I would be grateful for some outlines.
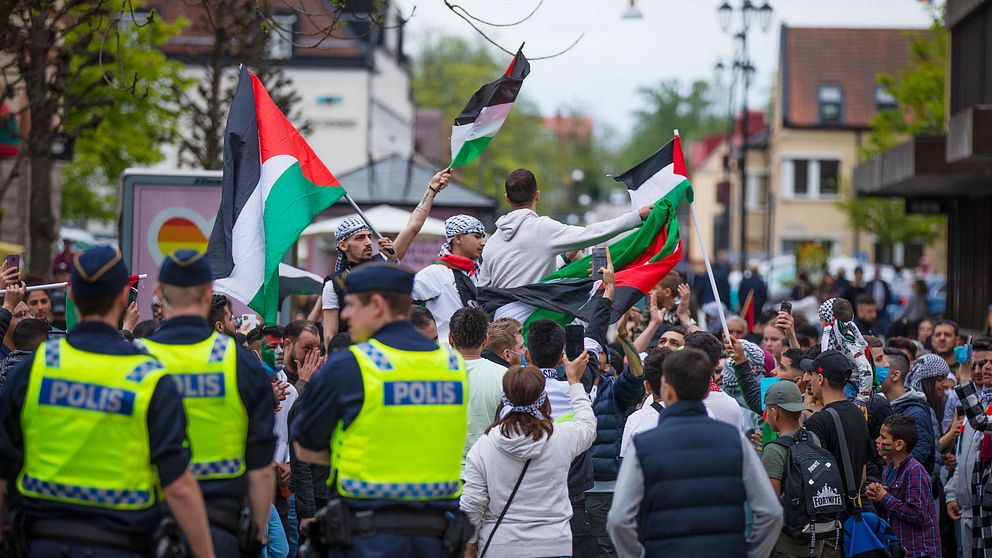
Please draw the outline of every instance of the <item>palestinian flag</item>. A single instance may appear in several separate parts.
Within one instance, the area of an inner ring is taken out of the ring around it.
[[[633,233],[610,245],[609,249],[615,271],[615,292],[610,323],[614,323],[667,275],[681,259],[682,249],[676,210],[682,201],[692,201],[692,185],[686,176],[679,139],[677,135],[671,142],[642,163],[616,178],[627,185],[635,209],[650,204],[655,205],[646,221]],[[602,294],[602,283],[592,281],[588,274],[592,256],[586,256],[545,277],[539,283],[511,289],[479,289],[479,301],[495,318],[512,317],[527,326],[535,320],[547,318],[564,325],[576,318],[586,322],[590,320],[594,306],[591,301]],[[669,184],[671,180],[658,174],[667,173],[675,175],[673,169],[681,171],[681,181],[669,187],[658,188],[658,184]],[[647,204],[641,202],[650,191],[660,195]]]
[[[461,113],[455,120],[451,137],[452,168],[465,165],[475,160],[483,151],[499,130],[506,119],[521,88],[524,79],[530,73],[530,65],[520,48],[502,77],[481,87],[473,96]]]
[[[243,68],[230,110],[225,131],[224,157],[225,161],[221,203],[207,250],[215,280],[215,289],[236,298],[263,315],[266,323],[273,323],[277,316],[279,293],[279,263],[313,218],[346,193],[339,183],[273,101],[257,77]]]

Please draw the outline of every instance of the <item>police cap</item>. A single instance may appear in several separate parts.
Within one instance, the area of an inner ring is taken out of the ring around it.
[[[119,249],[115,246],[97,246],[84,251],[76,257],[70,276],[71,290],[74,296],[81,298],[99,298],[109,296],[120,292],[129,282],[129,272],[123,260]]]
[[[211,283],[213,279],[210,267],[203,253],[190,249],[181,249],[164,258],[159,275],[159,282],[165,284],[181,287],[197,286]]]
[[[406,267],[390,263],[370,263],[358,267],[346,276],[344,294],[354,294],[366,292],[381,291],[396,292],[409,295],[412,293],[415,274]]]

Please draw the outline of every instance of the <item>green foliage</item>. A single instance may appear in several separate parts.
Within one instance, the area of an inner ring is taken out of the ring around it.
[[[132,13],[125,8],[124,13],[111,9],[90,21],[88,33],[69,33],[66,51],[74,54],[70,65],[80,78],[70,85],[70,96],[81,101],[65,105],[66,128],[80,130],[76,136],[75,155],[63,173],[62,215],[65,220],[87,219],[110,220],[118,215],[117,184],[123,171],[130,166],[153,164],[163,159],[162,146],[176,142],[178,112],[174,104],[175,93],[188,87],[189,81],[182,77],[182,64],[166,59],[160,47],[186,24],[182,19],[168,25],[155,15],[146,23],[128,23]],[[84,39],[95,26],[99,40]],[[140,7],[139,2],[132,0],[134,7]]]
[[[861,151],[861,156],[866,159],[885,151],[909,136],[919,134],[945,134],[944,124],[945,106],[945,81],[947,61],[948,35],[942,14],[936,13],[929,32],[914,34],[909,47],[909,59],[904,67],[894,75],[880,74],[877,79],[878,84],[884,86],[898,102],[899,108],[879,111],[870,123],[872,130],[865,146]]]
[[[672,135],[673,129],[679,129],[681,133],[700,139],[711,133],[726,130],[726,117],[718,114],[714,111],[715,93],[707,82],[699,80],[692,82],[686,89],[678,80],[667,80],[660,83],[656,88],[643,87],[638,90],[645,107],[635,112],[635,122],[631,137],[624,151],[630,166],[644,159],[663,145]]]
[[[911,215],[905,213],[905,200],[901,198],[854,198],[848,197],[838,202],[838,206],[847,214],[851,224],[856,229],[868,231],[876,236],[878,242],[884,245],[917,241],[927,245],[940,238],[943,232],[945,219],[941,216]]]
[[[526,94],[528,86],[526,81],[511,113],[498,134],[478,160],[458,170],[458,179],[478,191],[498,199],[503,203],[503,180],[513,169],[530,168],[538,178],[542,210],[550,214],[579,212],[575,197],[586,192],[595,198],[612,187],[613,181],[603,174],[612,167],[603,166],[611,154],[594,140],[591,130],[591,122],[577,110],[562,110],[559,114],[564,129],[584,130],[589,133],[555,133],[545,125],[537,106],[528,100]],[[420,107],[441,109],[446,122],[451,124],[480,85],[497,79],[511,58],[502,54],[494,56],[481,41],[473,42],[463,38],[432,33],[414,58],[412,86],[416,104]],[[450,137],[450,128],[445,125],[440,140],[447,147]],[[581,170],[584,178],[576,183],[572,177],[574,170]]]

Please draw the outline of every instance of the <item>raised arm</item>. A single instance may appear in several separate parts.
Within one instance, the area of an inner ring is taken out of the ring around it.
[[[402,259],[426,221],[436,195],[447,186],[452,172],[449,167],[435,174],[427,188],[420,202],[413,211],[405,227],[392,243],[393,253],[387,255],[398,260]]]

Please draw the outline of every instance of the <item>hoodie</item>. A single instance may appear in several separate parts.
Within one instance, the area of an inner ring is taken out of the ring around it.
[[[927,470],[932,476],[939,462],[938,453],[938,440],[936,418],[923,393],[913,389],[907,389],[906,393],[889,403],[895,413],[911,415],[914,419],[917,426],[918,440],[911,453]]]
[[[478,537],[480,553],[492,533],[493,539],[487,554],[491,556],[513,556],[517,558],[572,555],[570,521],[572,514],[564,472],[575,458],[590,448],[596,433],[596,420],[589,398],[581,384],[572,384],[567,388],[573,414],[573,421],[553,423],[553,434],[543,436],[538,440],[516,433],[506,438],[497,426],[478,440],[466,457],[464,488],[459,502],[461,510],[467,514]],[[493,533],[495,522],[503,510],[527,460],[531,462],[498,530]]]
[[[539,282],[544,277],[556,271],[556,255],[562,252],[583,248],[603,242],[624,231],[638,227],[642,222],[637,211],[633,211],[616,218],[582,227],[567,225],[545,216],[539,216],[531,209],[518,209],[501,216],[496,222],[497,231],[487,240],[483,253],[482,264],[479,276],[479,286],[493,288],[511,288]]]

